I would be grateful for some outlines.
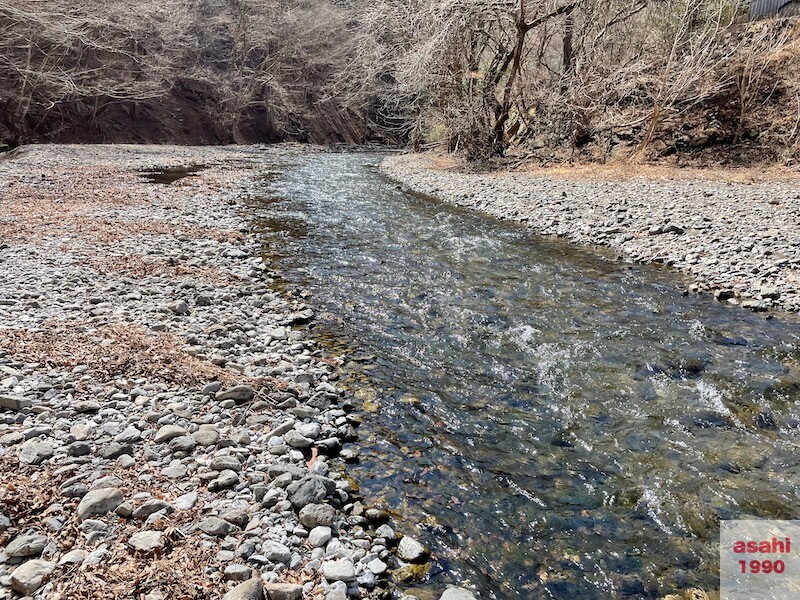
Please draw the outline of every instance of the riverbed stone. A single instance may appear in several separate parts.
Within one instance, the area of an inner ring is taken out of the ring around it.
[[[332,531],[330,526],[316,526],[309,532],[308,541],[311,546],[315,548],[320,547],[324,547],[332,538]]]
[[[201,522],[198,526],[200,530],[207,534],[212,536],[223,537],[228,535],[238,529],[236,526],[229,522],[217,517],[209,517]]]
[[[238,385],[216,393],[216,400],[221,401],[227,400],[242,401],[247,401],[252,400],[255,395],[255,391],[251,386],[245,385]]]
[[[263,584],[259,578],[254,578],[238,585],[224,595],[222,600],[267,600],[265,596]]]
[[[337,581],[350,582],[355,581],[356,577],[355,568],[353,562],[347,559],[341,559],[337,560],[329,560],[324,562],[322,566],[323,575],[327,581],[332,582]]]
[[[18,558],[36,556],[40,555],[48,543],[48,537],[41,535],[25,535],[13,539],[6,547],[4,551],[7,556],[13,558]]]
[[[9,395],[0,395],[0,408],[14,411],[18,411],[30,408],[34,405],[31,399],[21,396]]]
[[[117,488],[103,488],[95,490],[89,491],[82,499],[77,508],[76,513],[80,522],[94,516],[103,516],[114,510],[123,503],[124,499],[122,492]]]
[[[439,600],[476,600],[476,598],[472,592],[464,588],[456,587],[447,588]]]
[[[303,587],[299,585],[287,583],[266,583],[264,586],[267,596],[271,600],[302,600],[303,594]]]
[[[134,550],[143,554],[148,555],[152,554],[162,549],[164,545],[163,539],[163,533],[159,531],[142,531],[133,535],[128,541],[128,545]]]
[[[319,504],[315,503],[306,505],[299,511],[299,518],[302,524],[308,528],[313,528],[320,526],[332,527],[336,521],[337,513],[333,506],[325,504]]]
[[[187,431],[182,427],[175,425],[163,425],[154,436],[154,442],[157,444],[165,443],[175,438],[187,435]]]
[[[41,588],[55,570],[57,565],[53,562],[36,559],[25,562],[14,570],[11,574],[10,579],[10,583],[13,590],[23,595],[29,595]]]
[[[45,441],[31,440],[21,445],[18,454],[19,461],[25,464],[37,465],[52,457],[56,453],[52,443]]]
[[[401,560],[412,563],[418,563],[425,562],[430,554],[428,549],[416,540],[408,536],[404,536],[400,541],[397,551],[397,555]]]

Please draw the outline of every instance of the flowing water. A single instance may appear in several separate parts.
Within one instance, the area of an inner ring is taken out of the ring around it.
[[[448,582],[470,582],[487,598],[655,598],[691,587],[718,588],[718,520],[749,516],[786,519],[800,516],[800,324],[787,314],[773,319],[678,292],[679,275],[665,270],[621,264],[602,254],[531,234],[526,229],[402,191],[378,173],[379,154],[311,154],[295,158],[276,178],[265,179],[257,212],[264,230],[265,251],[292,281],[313,291],[321,327],[339,332],[363,354],[375,357],[368,372],[376,397],[362,391],[366,410],[360,463],[352,470],[365,496],[393,510],[398,528],[429,545],[439,560],[420,587],[441,588]]]

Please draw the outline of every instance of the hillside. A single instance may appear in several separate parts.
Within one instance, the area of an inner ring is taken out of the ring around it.
[[[27,2],[8,0],[0,4],[0,143],[46,142],[105,142],[244,143],[289,140],[325,143],[372,141],[443,149],[479,161],[501,157],[543,164],[571,162],[645,161],[706,165],[795,164],[800,150],[800,32],[796,17],[750,21],[745,1],[722,0],[700,3],[688,0],[506,0],[384,0],[368,3],[351,0],[166,0],[160,3],[124,1],[108,6],[82,1]]]

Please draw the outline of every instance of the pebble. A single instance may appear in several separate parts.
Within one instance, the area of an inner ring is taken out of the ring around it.
[[[430,554],[428,549],[416,540],[408,536],[404,536],[400,541],[397,551],[397,555],[401,560],[412,563],[424,562]]]
[[[263,585],[260,580],[254,578],[238,585],[223,596],[221,600],[266,600]]]
[[[18,567],[11,573],[10,582],[13,590],[25,596],[29,595],[41,588],[56,568],[57,564],[49,561],[35,559],[24,563]]]
[[[349,559],[338,559],[340,560],[325,561],[322,566],[322,571],[326,580],[330,582],[338,581],[349,582],[355,581],[356,577],[354,564]]]
[[[440,600],[477,600],[473,593],[468,590],[464,588],[456,587],[447,588],[441,597]]]
[[[4,551],[7,556],[11,558],[19,558],[24,557],[39,556],[47,545],[48,541],[47,537],[39,535],[25,535],[14,539],[7,545]]]
[[[114,510],[123,503],[124,499],[121,491],[116,488],[103,488],[90,491],[83,497],[77,508],[76,513],[79,520],[82,521],[93,516],[103,516]]]
[[[156,531],[141,531],[131,536],[127,544],[136,551],[148,555],[154,553],[163,548],[163,536],[162,532]]]

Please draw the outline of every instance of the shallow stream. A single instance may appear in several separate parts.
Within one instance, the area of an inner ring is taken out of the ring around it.
[[[298,156],[276,177],[264,178],[257,207],[267,253],[290,281],[312,291],[320,327],[343,335],[369,363],[368,374],[375,393],[362,392],[366,410],[360,462],[351,469],[364,495],[394,510],[397,527],[429,545],[439,561],[419,587],[442,588],[447,582],[471,583],[487,598],[656,598],[692,587],[716,590],[719,520],[744,517],[799,518],[800,508],[800,323],[786,314],[773,319],[679,292],[680,275],[665,269],[625,265],[607,255],[531,234],[527,229],[405,192],[378,173],[380,154],[310,154]]]

